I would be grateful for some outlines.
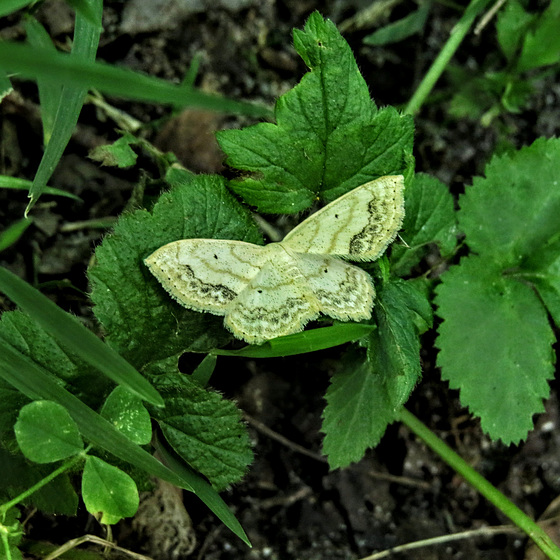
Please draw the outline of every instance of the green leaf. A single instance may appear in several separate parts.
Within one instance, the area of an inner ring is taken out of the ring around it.
[[[304,31],[294,30],[294,46],[310,69],[297,86],[278,99],[275,110],[276,124],[262,123],[240,130],[221,131],[217,134],[218,142],[227,155],[227,164],[240,170],[254,172],[252,176],[230,181],[231,188],[248,202],[263,212],[295,213],[308,208],[319,195],[327,203],[356,187],[380,176],[403,173],[407,166],[407,159],[412,152],[413,124],[411,117],[399,115],[392,107],[378,110],[370,98],[367,85],[359,72],[351,50],[331,21],[325,20],[315,11],[308,20]]]
[[[225,188],[223,179],[217,176],[193,175],[183,170],[171,170],[166,180],[174,186],[169,192],[162,195],[151,214],[143,210],[123,215],[117,224],[112,235],[105,238],[96,251],[96,264],[87,272],[93,287],[91,297],[95,305],[94,312],[104,327],[109,341],[128,359],[139,367],[189,351],[207,351],[228,341],[232,337],[224,330],[222,318],[186,309],[173,300],[150,273],[142,261],[155,250],[170,242],[187,238],[205,238],[236,239],[259,244],[262,239],[250,215]]]
[[[535,20],[537,16],[526,11],[518,0],[509,0],[498,15],[496,23],[496,29],[499,44],[504,54],[509,61],[513,60],[520,50],[522,42],[530,26]]]
[[[46,77],[40,82],[44,96],[46,87],[52,97],[57,94],[57,100],[51,98],[47,108],[52,112],[56,103],[56,114],[50,114],[45,127],[45,135],[50,135],[49,140],[34,179],[29,194],[30,201],[26,210],[26,215],[36,202],[44,191],[47,184],[67,145],[78,119],[87,91],[87,86],[60,81],[53,87],[53,81],[52,77]],[[101,31],[102,8],[103,4],[102,0],[87,0],[93,14],[95,14],[96,22],[92,23],[85,17],[82,11],[76,13],[74,36],[72,51],[70,57],[79,62],[94,62]],[[57,54],[42,45],[36,48],[52,58]]]
[[[77,454],[83,451],[83,442],[80,436],[78,428],[70,415],[64,407],[54,402],[43,400],[27,404],[21,410],[14,428],[19,447],[27,458],[37,463],[49,463],[58,461]]]
[[[52,465],[44,465],[32,464],[20,454],[15,455],[0,448],[0,472],[2,472],[2,483],[0,495],[0,500],[7,500],[15,498],[53,472]],[[78,504],[78,497],[72,486],[69,476],[64,473],[59,475],[50,482],[35,492],[24,501],[25,505],[35,507],[45,513],[60,514],[71,516],[76,515]]]
[[[427,252],[429,243],[437,243],[443,258],[449,257],[455,249],[457,230],[453,198],[445,185],[435,178],[424,174],[416,174],[412,183],[407,189],[405,195],[405,216],[402,231],[399,235],[404,242],[393,244],[391,252],[392,270],[395,275],[402,276],[409,275],[413,267],[417,265]]]
[[[191,379],[197,383],[202,387],[206,387],[215,369],[217,361],[217,356],[212,354],[207,354],[197,368],[193,371],[191,375]]]
[[[68,410],[78,426],[82,435],[94,445],[98,446],[119,458],[151,474],[187,490],[196,493],[218,517],[230,529],[245,542],[249,543],[246,535],[238,522],[217,493],[195,473],[188,469],[182,469],[180,474],[168,469],[148,453],[131,441],[104,419],[71,394],[58,385],[43,369],[28,358],[10,346],[5,345],[0,353],[0,376],[30,398],[34,399],[41,398],[52,400],[61,404]]]
[[[0,519],[0,523],[2,527],[2,531],[0,539],[0,559],[6,558],[9,560],[22,560],[22,555],[20,551],[17,547],[21,542],[23,534],[23,527],[19,520],[20,514],[19,510],[16,508],[10,508]]]
[[[560,34],[558,31],[560,24],[560,0],[551,0],[548,7],[539,18],[532,32],[526,33],[524,36],[523,47],[517,65],[517,70],[520,72],[552,64],[557,64],[560,60]]]
[[[540,139],[516,153],[495,157],[486,168],[486,178],[476,178],[460,200],[459,225],[466,235],[466,244],[480,256],[469,256],[442,276],[443,283],[437,290],[438,313],[444,320],[439,329],[438,345],[441,350],[438,360],[443,378],[449,380],[452,387],[461,389],[461,402],[480,418],[483,429],[494,439],[501,439],[506,443],[516,443],[525,438],[532,425],[532,415],[543,410],[542,400],[549,392],[547,381],[552,375],[554,357],[552,346],[554,339],[544,307],[534,291],[535,286],[554,317],[558,317],[559,309],[560,274],[557,266],[560,232],[560,171],[556,163],[560,155],[560,140]]]
[[[28,180],[14,177],[0,175],[0,188],[20,190],[31,190],[32,182]],[[46,187],[43,194],[47,194],[71,198],[80,202],[84,202],[81,198],[73,194],[51,187]]]
[[[12,85],[7,73],[0,71],[0,102],[8,95],[13,91]]]
[[[135,165],[137,159],[137,155],[130,145],[137,143],[137,139],[129,133],[125,133],[121,138],[111,144],[99,146],[93,149],[89,154],[90,159],[97,161],[106,166],[115,166],[119,168],[126,168]]]
[[[132,517],[136,513],[139,503],[139,497],[137,488],[133,479],[121,470],[94,456],[88,456],[83,472],[82,481],[82,496],[87,509],[92,515],[96,516],[101,513],[100,523],[113,524],[126,517]]]
[[[368,358],[373,373],[382,378],[387,399],[386,411],[390,416],[393,411],[397,411],[405,404],[421,375],[419,332],[426,332],[432,326],[432,310],[427,297],[416,289],[413,282],[396,279],[385,284],[379,294],[374,310],[375,317],[378,328],[370,337],[368,349]]]
[[[533,427],[532,414],[544,411],[543,400],[549,393],[548,381],[554,374],[552,345],[554,338],[545,310],[531,287],[505,275],[493,258],[471,256],[461,260],[460,265],[453,267],[442,276],[443,283],[437,287],[438,314],[444,319],[438,329],[437,345],[440,349],[437,362],[442,371],[442,378],[449,381],[451,388],[460,389],[461,402],[480,418],[482,429],[494,439],[501,439],[505,444],[519,443]]]
[[[40,325],[50,333],[66,347],[114,381],[122,384],[141,397],[157,405],[162,404],[161,398],[145,378],[118,354],[73,317],[59,308],[50,300],[6,269],[0,267],[0,289],[32,317]]]
[[[253,457],[246,428],[242,422],[241,412],[234,404],[215,392],[202,389],[198,384],[192,382],[188,376],[177,374],[170,374],[154,378],[154,383],[164,397],[166,404],[165,409],[152,411],[157,420],[166,439],[173,448],[187,463],[200,472],[219,490],[241,479]]]
[[[323,450],[328,456],[330,468],[343,467],[362,458],[366,449],[377,445],[389,424],[398,418],[398,413],[410,395],[421,374],[419,350],[418,324],[422,324],[424,331],[431,323],[431,309],[427,298],[416,289],[411,282],[396,280],[384,284],[378,295],[374,310],[378,328],[369,337],[367,361],[362,353],[352,353],[344,358],[342,371],[335,373],[326,395],[327,405],[324,412],[322,430],[325,434]]]
[[[419,8],[403,18],[389,24],[369,35],[364,37],[363,42],[368,45],[379,46],[396,43],[401,41],[417,33],[421,32],[424,28],[427,17],[431,7],[430,2],[424,2]]]
[[[215,349],[211,352],[216,355],[258,358],[282,357],[318,351],[358,340],[369,334],[374,329],[375,325],[352,323],[340,323],[332,326],[315,329],[276,338],[258,346],[247,346],[238,350],[230,350]]]
[[[43,127],[43,141],[45,146],[48,144],[52,136],[63,85],[40,77],[37,81],[41,111],[40,111]],[[25,28],[29,44],[46,52],[55,53],[56,49],[50,37],[42,25],[33,17],[30,17],[25,20]]]
[[[6,16],[22,8],[35,2],[37,0],[3,0],[0,9],[0,17]]]
[[[59,53],[53,54],[25,45],[6,41],[0,44],[0,68],[10,72],[14,72],[23,77],[34,79],[42,78],[67,85],[80,86],[89,89],[94,88],[104,93],[124,98],[150,102],[171,104],[178,107],[198,107],[210,110],[237,113],[257,118],[270,117],[270,110],[265,107],[249,103],[245,103],[198,91],[189,86],[182,86],[124,68],[114,67],[101,62],[94,63],[76,59],[68,54]]]
[[[31,218],[23,218],[18,221],[7,227],[4,231],[0,232],[0,252],[6,249],[17,242],[21,237],[27,229],[33,222]]]
[[[504,268],[522,265],[523,260],[536,253],[553,237],[560,231],[560,169],[557,163],[560,157],[560,139],[547,140],[543,138],[515,153],[494,157],[485,170],[486,178],[476,177],[472,185],[460,199],[459,227],[466,234],[468,247],[478,254],[492,258]]]
[[[155,439],[155,447],[158,454],[166,465],[183,478],[190,481],[195,493],[228,528],[249,546],[251,546],[250,541],[236,518],[221,499],[212,486],[201,477],[195,474],[191,468],[172,450],[166,442],[158,439],[156,432]]]
[[[107,399],[101,411],[101,415],[114,425],[117,429],[125,435],[132,441],[140,445],[144,445],[150,442],[152,435],[152,430],[150,416],[146,408],[143,406],[142,401],[132,394],[122,386],[118,386],[111,393]]]
[[[557,327],[560,328],[560,233],[551,238],[549,242],[527,260],[524,267],[529,270],[534,270],[534,272],[527,272],[519,276],[521,280],[526,280],[532,283],[537,290],[546,307]]]
[[[326,394],[327,405],[323,413],[323,421],[322,430],[325,434],[322,453],[327,454],[330,468],[344,467],[362,458],[366,448],[375,446],[379,442],[388,424],[395,419],[396,415],[386,415],[387,400],[382,377],[373,373],[364,353],[353,352],[344,356],[341,365],[341,370],[334,374]]]

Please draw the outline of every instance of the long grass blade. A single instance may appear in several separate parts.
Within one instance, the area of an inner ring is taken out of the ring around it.
[[[201,92],[189,87],[177,85],[127,69],[114,67],[100,62],[91,63],[74,60],[71,56],[61,53],[50,55],[27,45],[5,42],[0,44],[0,68],[17,73],[22,76],[33,79],[40,77],[60,83],[84,85],[90,88],[95,88],[104,93],[124,98],[157,103],[169,104],[179,107],[197,107],[216,111],[236,113],[259,118],[273,118],[273,113],[269,108],[249,103],[239,102],[218,96]]]
[[[22,309],[63,345],[77,354],[88,363],[103,373],[115,382],[124,386],[140,397],[157,406],[164,405],[162,398],[153,386],[122,357],[69,314],[65,312],[45,296],[8,270],[0,267],[0,289]]]
[[[87,86],[59,81],[58,86],[62,85],[58,98],[57,108],[51,135],[33,182],[29,195],[30,201],[26,210],[26,216],[44,190],[67,145],[76,124],[87,93]],[[80,12],[76,12],[76,19],[72,52],[70,58],[77,62],[91,62],[95,60],[101,30],[102,0],[89,0],[89,5],[97,17],[97,23],[92,23]],[[52,79],[43,79],[41,81],[43,87],[55,88]],[[56,53],[38,48],[52,58]]]

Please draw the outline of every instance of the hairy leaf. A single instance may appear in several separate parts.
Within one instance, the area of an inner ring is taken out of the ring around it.
[[[252,457],[247,431],[241,421],[241,412],[233,403],[222,398],[218,393],[202,389],[197,383],[192,382],[188,376],[177,374],[155,377],[153,381],[164,397],[167,406],[163,410],[153,409],[153,415],[158,421],[164,435],[175,451],[191,466],[206,476],[217,489],[223,489],[228,485],[239,480],[243,476]]]
[[[295,213],[308,208],[317,197],[329,202],[356,187],[380,176],[403,173],[412,150],[413,123],[410,117],[400,115],[391,107],[379,110],[370,98],[367,85],[359,72],[351,50],[331,21],[325,20],[316,12],[310,16],[303,31],[294,30],[294,46],[311,71],[306,74],[298,85],[278,99],[275,110],[276,124],[262,123],[240,130],[229,130],[218,133],[218,141],[228,157],[227,164],[238,169],[255,172],[252,176],[233,181],[229,184],[235,192],[263,212]]]
[[[395,243],[391,250],[391,260],[393,264],[393,273],[400,276],[410,274],[411,269],[419,262],[428,250],[428,244],[437,243],[443,258],[451,255],[456,245],[456,236],[457,230],[453,199],[446,186],[437,179],[424,174],[417,174],[405,193],[405,216],[401,236],[403,243]]]
[[[408,282],[399,281],[387,282],[379,292],[374,311],[378,327],[369,338],[367,358],[361,353],[352,353],[345,356],[341,371],[334,375],[326,395],[327,405],[324,412],[322,429],[325,434],[323,450],[328,456],[330,468],[343,467],[362,458],[366,449],[377,445],[388,425],[396,419],[399,411],[410,395],[421,374],[419,353],[418,322],[424,323],[423,331],[431,322],[431,310],[427,299]]]

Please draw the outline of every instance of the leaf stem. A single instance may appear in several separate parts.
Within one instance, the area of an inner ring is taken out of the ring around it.
[[[417,113],[445,69],[472,25],[475,19],[491,0],[472,0],[462,16],[452,30],[449,38],[421,82],[404,110],[405,114],[412,114]]]
[[[9,510],[50,482],[59,475],[68,470],[75,464],[81,460],[83,460],[87,452],[85,451],[80,453],[53,471],[48,475],[26,490],[8,502],[0,505],[0,518]]]
[[[469,465],[456,453],[452,450],[410,412],[403,408],[400,413],[400,420],[419,437],[449,465],[486,498],[528,535],[547,557],[553,560],[560,560],[560,550],[541,527],[508,499],[495,487]]]

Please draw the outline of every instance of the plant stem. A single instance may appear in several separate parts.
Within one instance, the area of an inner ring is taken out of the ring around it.
[[[419,85],[406,107],[404,112],[407,114],[413,114],[418,111],[433,88],[435,84],[445,69],[472,25],[475,19],[484,9],[491,0],[472,0],[462,16],[452,30],[449,38]]]
[[[10,501],[0,505],[0,517],[10,509],[47,484],[59,475],[71,468],[75,464],[81,460],[83,460],[87,451],[85,451],[80,453],[65,463],[35,484]]]
[[[469,465],[456,453],[451,449],[411,413],[403,408],[400,413],[400,420],[419,437],[449,465],[486,498],[528,535],[547,557],[553,560],[560,560],[560,550],[541,527],[508,499],[495,487]]]

